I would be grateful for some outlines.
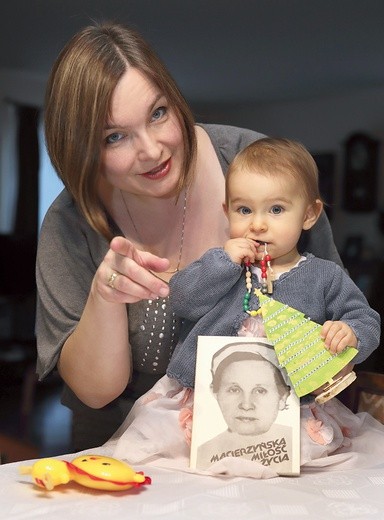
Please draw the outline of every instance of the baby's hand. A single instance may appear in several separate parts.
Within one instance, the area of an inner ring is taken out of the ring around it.
[[[333,354],[337,354],[343,351],[347,346],[356,347],[357,345],[357,339],[353,331],[350,326],[345,323],[341,321],[326,321],[323,325],[321,332],[321,336],[324,341],[324,347],[328,350]]]
[[[234,263],[236,263],[240,265],[244,262],[254,263],[256,260],[256,255],[257,251],[255,243],[251,240],[246,238],[234,238],[229,240],[224,244],[224,249]]]

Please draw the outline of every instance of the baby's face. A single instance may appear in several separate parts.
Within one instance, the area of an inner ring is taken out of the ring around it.
[[[289,174],[263,174],[243,169],[232,173],[228,186],[229,195],[228,200],[227,214],[229,221],[231,238],[246,237],[258,243],[259,261],[264,253],[264,244],[267,244],[268,253],[274,261],[274,267],[280,263],[289,263],[293,254],[298,255],[296,246],[301,234],[302,230],[306,228],[311,208],[298,181],[293,179]]]

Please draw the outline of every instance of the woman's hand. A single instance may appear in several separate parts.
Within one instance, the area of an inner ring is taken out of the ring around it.
[[[128,316],[125,304],[137,302],[141,300],[167,296],[169,292],[168,284],[150,272],[162,272],[169,268],[169,261],[147,252],[140,251],[129,241],[123,237],[115,237],[111,242],[110,247],[95,274],[89,296],[78,325],[63,346],[58,364],[59,372],[64,380],[84,403],[93,408],[99,408],[106,405],[121,394],[129,381],[132,371],[132,357],[128,329]]]
[[[169,288],[167,283],[159,279],[154,273],[159,272],[163,272],[169,268],[169,260],[165,258],[161,258],[151,253],[138,250],[130,241],[123,237],[114,237],[110,244],[110,248],[99,267],[95,275],[94,286],[96,290],[105,300],[115,303],[134,303],[144,299],[153,299],[167,296],[169,292]]]
[[[235,238],[227,241],[224,246],[224,249],[234,263],[241,265],[243,263],[253,263],[256,261],[257,249],[255,242],[250,239],[246,238]]]

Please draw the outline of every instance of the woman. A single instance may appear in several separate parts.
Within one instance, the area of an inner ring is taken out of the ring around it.
[[[133,31],[115,24],[104,24],[86,27],[69,41],[54,64],[47,86],[45,110],[45,127],[47,147],[52,163],[66,187],[48,210],[41,230],[37,259],[38,306],[37,311],[38,372],[41,379],[57,368],[65,383],[63,403],[73,411],[73,450],[80,450],[100,445],[110,437],[121,423],[134,401],[164,375],[178,337],[178,323],[168,303],[168,283],[173,274],[201,256],[207,249],[221,245],[227,236],[227,224],[222,208],[224,197],[224,177],[229,162],[240,149],[262,135],[252,131],[218,125],[195,125],[190,109],[164,66],[142,38]],[[308,239],[307,250],[340,263],[328,221],[324,213]]]

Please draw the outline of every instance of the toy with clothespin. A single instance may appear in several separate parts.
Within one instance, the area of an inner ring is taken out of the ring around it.
[[[285,369],[295,392],[300,397],[308,394],[323,386],[323,392],[315,398],[318,403],[323,403],[335,396],[343,390],[356,379],[356,375],[353,371],[342,377],[336,377],[342,370],[358,353],[357,349],[348,347],[338,354],[332,354],[324,348],[324,342],[320,335],[322,327],[308,318],[305,314],[264,294],[258,290],[254,290],[260,301],[260,307],[267,338],[274,346],[280,366]]]

